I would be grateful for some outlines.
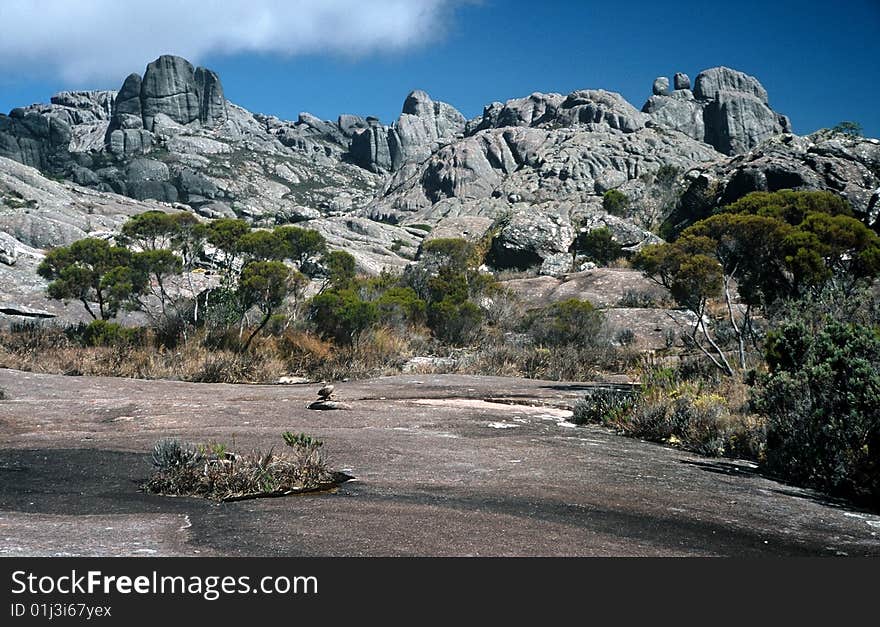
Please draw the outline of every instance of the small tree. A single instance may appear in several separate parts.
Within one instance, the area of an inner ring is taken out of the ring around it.
[[[355,280],[356,264],[355,258],[349,253],[337,250],[329,252],[323,256],[322,261],[326,269],[326,277],[321,291],[328,288],[337,289],[347,289],[352,287]]]
[[[144,292],[150,294],[159,301],[161,316],[167,321],[172,314],[169,309],[172,299],[168,292],[167,285],[169,279],[180,274],[184,268],[182,259],[168,250],[162,249],[156,249],[134,254],[132,260],[135,267],[148,277]],[[143,311],[156,322],[157,316],[153,314],[149,305],[138,295],[133,295],[133,301],[137,304],[139,309]]]
[[[238,240],[236,247],[238,252],[244,257],[252,261],[284,260],[285,256],[284,244],[276,234],[275,232],[264,230],[253,230],[242,235]]]
[[[239,244],[240,239],[250,231],[250,227],[244,220],[227,218],[221,218],[210,223],[206,235],[207,241],[223,253],[223,261],[222,268],[224,272],[224,278],[228,283],[233,281],[232,273],[240,251]]]
[[[68,246],[51,249],[38,268],[38,274],[50,282],[47,288],[48,295],[52,298],[61,300],[78,299],[92,318],[106,320],[114,318],[120,308],[145,289],[148,275],[133,262],[133,254],[128,249],[112,245],[103,239],[85,238]],[[91,303],[97,303],[97,313],[93,310]]]
[[[687,228],[675,242],[645,247],[636,257],[634,264],[670,290],[677,302],[690,310],[696,317],[691,340],[720,368],[729,374],[733,372],[723,352],[711,336],[704,314],[709,300],[723,297],[731,327],[738,344],[740,368],[746,368],[746,340],[755,338],[752,331],[752,311],[759,308],[767,310],[779,302],[819,288],[829,281],[850,290],[880,273],[880,237],[851,215],[851,209],[845,200],[826,192],[801,192],[783,191],[772,193],[761,192],[748,195],[722,211]],[[700,332],[711,352],[697,342]],[[734,286],[740,296],[735,303]]]
[[[538,344],[551,347],[572,345],[581,346],[591,346],[596,344],[604,325],[604,315],[588,301],[573,298],[547,306],[531,313],[526,319],[526,328]]]
[[[274,232],[283,254],[282,258],[292,260],[300,271],[308,274],[308,265],[322,255],[327,250],[326,241],[322,235],[316,231],[293,226],[283,226],[275,228]]]
[[[263,315],[261,320],[257,327],[253,330],[243,346],[241,351],[246,351],[257,334],[266,326],[272,315],[284,302],[291,293],[299,293],[307,283],[307,279],[299,272],[278,261],[255,261],[246,264],[242,270],[239,282],[239,292],[244,308],[257,307]]]
[[[842,121],[832,128],[833,132],[854,136],[861,136],[863,131],[861,124],[853,121]]]

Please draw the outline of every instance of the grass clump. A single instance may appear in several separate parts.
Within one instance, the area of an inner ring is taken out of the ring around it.
[[[765,455],[765,419],[752,412],[748,397],[748,385],[724,379],[715,381],[685,379],[682,374],[684,369],[658,368],[644,373],[642,387],[637,390],[600,389],[578,402],[575,408],[573,420],[576,424],[598,424],[612,428],[626,435],[680,447],[709,457],[725,457],[763,460]]]
[[[172,496],[198,496],[217,501],[232,501],[307,492],[330,487],[339,481],[339,475],[331,471],[321,449],[324,443],[305,434],[285,432],[283,438],[288,449],[278,454],[273,448],[268,451],[254,451],[248,454],[237,454],[221,443],[197,446],[174,439],[163,439],[155,444],[152,455],[153,473],[144,485],[144,490],[151,493]]]

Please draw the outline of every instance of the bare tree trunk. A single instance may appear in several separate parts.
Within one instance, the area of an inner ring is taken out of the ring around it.
[[[736,321],[730,291],[730,283],[732,275],[725,278],[724,284],[725,298],[731,324],[738,341],[738,345],[740,368],[744,371],[746,366],[745,353],[744,329],[739,326]]]

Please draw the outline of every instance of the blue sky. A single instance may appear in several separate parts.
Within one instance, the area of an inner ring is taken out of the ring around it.
[[[128,71],[142,73],[145,63],[162,52],[183,54],[219,72],[228,98],[249,109],[293,120],[301,110],[332,120],[341,112],[377,116],[387,123],[397,117],[406,94],[417,87],[458,107],[468,118],[479,114],[485,104],[542,91],[568,92],[585,87],[618,91],[637,108],[646,101],[654,77],[682,71],[694,78],[701,69],[723,64],[757,76],[768,90],[773,108],[791,117],[795,131],[802,134],[846,120],[861,122],[866,135],[880,137],[880,0],[718,2],[687,0],[679,2],[628,2],[488,0],[462,3],[451,0],[378,0],[356,3],[338,0],[323,5],[339,8],[308,23],[286,12],[291,3],[253,0],[238,7],[260,5],[265,19],[249,29],[266,28],[260,37],[228,32],[230,25],[199,18],[201,35],[177,35],[171,28],[163,40],[149,24],[139,38],[137,28],[118,42],[104,40],[93,51],[81,46],[74,62],[61,46],[39,41],[43,37],[63,42],[65,35],[84,42],[95,19],[81,25],[59,15],[59,33],[46,28],[45,14],[32,34],[23,32],[21,42],[0,43],[0,47],[0,111],[48,99],[56,91],[71,88],[118,88]],[[293,1],[300,16],[310,8],[308,0]],[[127,19],[120,13],[100,26],[110,33],[113,19]],[[205,0],[209,4],[233,4],[235,0]],[[282,26],[274,36],[270,25],[276,20]],[[132,3],[128,19],[139,23]],[[212,27],[227,34],[211,39]],[[0,6],[0,22],[8,10]],[[93,0],[98,11],[103,0]]]

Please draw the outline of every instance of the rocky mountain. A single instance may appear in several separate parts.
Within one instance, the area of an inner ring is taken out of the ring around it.
[[[880,141],[825,132],[802,138],[792,134],[788,118],[772,109],[767,92],[756,78],[722,66],[701,72],[692,83],[685,74],[655,80],[648,100],[639,111],[619,95],[599,89],[579,90],[567,95],[541,93],[487,105],[481,115],[469,121],[453,107],[417,90],[406,96],[399,118],[386,126],[376,119],[346,113],[331,122],[303,112],[295,122],[248,111],[226,100],[220,76],[178,57],[163,56],[149,64],[142,75],[130,74],[117,91],[61,92],[47,104],[29,105],[0,116],[0,269],[3,273],[2,301],[14,292],[32,304],[14,284],[38,291],[39,279],[23,278],[27,259],[39,258],[41,250],[98,232],[110,234],[129,215],[150,208],[193,212],[206,218],[240,216],[259,226],[299,222],[324,234],[332,246],[351,251],[363,272],[403,268],[414,257],[425,234],[479,238],[491,231],[494,237],[489,261],[497,268],[539,267],[542,274],[559,275],[572,270],[569,246],[580,231],[608,225],[619,242],[632,249],[656,240],[660,224],[677,229],[706,214],[717,202],[727,203],[753,190],[830,189],[847,197],[866,222],[877,227],[880,195]],[[603,206],[603,195],[611,189],[625,194],[626,205],[610,215]]]

